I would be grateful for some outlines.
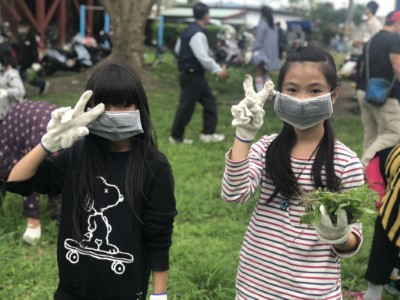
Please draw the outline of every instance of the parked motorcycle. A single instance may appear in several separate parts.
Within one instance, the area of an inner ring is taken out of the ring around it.
[[[50,75],[58,71],[69,71],[78,72],[93,65],[90,55],[87,49],[82,45],[74,43],[71,47],[62,49],[58,48],[47,48],[45,54],[42,59],[41,63],[42,67],[42,72],[46,75]]]
[[[236,30],[231,26],[227,25],[223,25],[220,32],[216,35],[218,39],[214,47],[214,51],[216,60],[219,64],[225,68],[228,67],[235,67],[239,66],[243,63],[243,59],[241,50],[239,47],[238,42],[236,38]]]

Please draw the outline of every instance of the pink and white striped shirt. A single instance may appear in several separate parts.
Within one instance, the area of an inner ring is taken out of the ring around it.
[[[233,203],[242,203],[249,199],[256,189],[261,186],[259,197],[245,234],[241,250],[236,283],[237,294],[235,299],[308,299],[342,299],[340,272],[340,257],[349,257],[356,253],[361,245],[353,251],[344,253],[339,253],[329,244],[319,241],[317,234],[313,227],[300,223],[300,218],[305,211],[304,206],[300,205],[299,200],[295,198],[286,199],[289,205],[285,211],[280,208],[284,197],[279,193],[269,204],[267,201],[274,190],[273,181],[265,171],[265,154],[270,144],[277,135],[263,137],[251,147],[248,157],[238,162],[229,161],[229,151],[226,157],[226,165],[222,185],[222,196],[224,200]],[[342,191],[362,185],[364,181],[362,165],[354,152],[340,142],[336,140],[334,158],[334,166],[336,174],[340,179]],[[311,175],[313,157],[309,160],[292,157],[291,161],[292,169],[301,187],[306,191],[314,190]],[[362,232],[361,223],[353,224],[353,232],[362,240]],[[323,183],[326,177],[324,168],[321,173]]]

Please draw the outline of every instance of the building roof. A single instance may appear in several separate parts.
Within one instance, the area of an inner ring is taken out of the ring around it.
[[[210,15],[212,18],[219,19],[224,19],[233,18],[239,16],[240,16],[246,13],[246,9],[240,8],[210,8]],[[165,17],[184,18],[192,17],[193,15],[193,11],[191,7],[175,7],[177,8],[172,8],[161,12],[161,15]]]
[[[251,28],[257,25],[260,17],[260,9],[255,7],[228,7],[210,7],[210,15],[212,19],[211,22],[214,24],[219,24],[221,23],[235,25],[246,25]],[[165,18],[167,22],[189,22],[193,21],[193,12],[192,7],[176,7],[160,11],[161,15]],[[274,17],[275,21],[280,21],[283,23],[288,20],[301,20],[302,18],[295,13],[290,11],[274,10]],[[286,30],[286,24],[283,24],[282,28]]]

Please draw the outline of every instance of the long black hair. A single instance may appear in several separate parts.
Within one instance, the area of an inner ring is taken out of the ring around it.
[[[129,106],[135,104],[140,113],[141,123],[144,132],[133,137],[133,146],[131,151],[123,173],[121,185],[129,207],[133,214],[141,221],[139,215],[141,208],[140,200],[144,197],[144,181],[146,169],[149,159],[156,159],[168,163],[164,155],[157,149],[155,133],[151,121],[149,107],[145,91],[137,73],[131,68],[115,64],[111,64],[102,67],[95,71],[87,82],[86,90],[92,90],[93,94],[87,106],[93,107],[100,103],[115,106]],[[73,164],[73,171],[78,176],[73,176],[74,196],[73,221],[74,234],[78,238],[82,238],[81,233],[93,200],[95,176],[108,173],[106,166],[110,160],[109,141],[93,134],[89,134],[82,143],[77,145],[76,150],[79,154]]]
[[[292,197],[300,194],[301,190],[291,168],[290,154],[292,149],[296,143],[296,135],[293,126],[285,122],[283,128],[279,134],[273,141],[269,147],[266,154],[266,172],[270,174],[275,185],[275,190],[269,200],[270,201],[279,193],[286,197]],[[323,122],[324,130],[324,134],[319,144],[313,164],[312,169],[312,175],[315,188],[324,187],[331,191],[338,191],[340,186],[339,178],[336,176],[334,168],[334,153],[335,139],[333,130],[328,119]],[[328,53],[316,47],[309,46],[307,47],[300,47],[294,52],[288,54],[286,61],[280,70],[278,81],[278,90],[282,92],[282,84],[287,73],[294,63],[301,62],[316,62],[320,64],[320,68],[328,83],[332,92],[341,84],[337,76],[336,67],[333,57]],[[324,165],[326,172],[326,185],[322,182],[321,172]]]
[[[266,5],[261,7],[261,17],[265,19],[268,24],[270,28],[274,28],[274,21],[272,8]]]
[[[15,61],[12,57],[12,48],[10,44],[6,43],[0,43],[0,65],[1,63],[4,67],[11,66],[9,65],[13,66],[15,65]]]

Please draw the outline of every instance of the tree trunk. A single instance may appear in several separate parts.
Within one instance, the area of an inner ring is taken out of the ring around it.
[[[111,21],[111,26],[114,34],[112,38],[112,52],[108,57],[97,65],[95,67],[109,63],[115,63],[132,66],[138,72],[144,70],[145,66],[144,55],[145,47],[144,45],[146,21],[152,7],[157,0],[100,0],[106,11],[109,13]]]

